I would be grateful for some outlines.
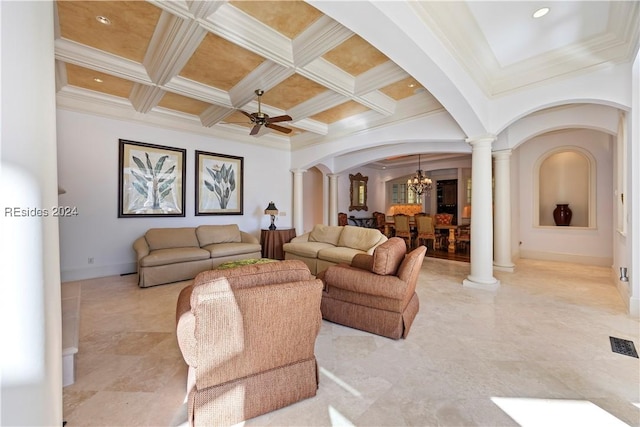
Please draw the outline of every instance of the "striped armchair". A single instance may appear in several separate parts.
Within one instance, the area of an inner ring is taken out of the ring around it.
[[[415,291],[419,274],[426,251],[426,246],[420,246],[406,255],[405,243],[401,238],[393,237],[376,248],[373,255],[363,254],[356,255],[350,265],[340,264],[330,267],[317,276],[324,281],[325,288],[323,292],[321,309],[323,318],[329,321],[394,339],[406,338],[419,308],[419,300]]]
[[[202,272],[195,279],[194,284],[183,289],[178,298],[176,315],[178,343],[184,359],[189,366],[187,382],[189,425],[194,426],[230,425],[274,410],[315,395],[318,387],[317,367],[314,348],[321,322],[320,306],[322,283],[311,276],[309,269],[302,261],[292,260]]]

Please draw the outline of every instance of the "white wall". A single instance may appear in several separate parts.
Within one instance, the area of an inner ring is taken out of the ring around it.
[[[613,253],[613,216],[611,199],[613,191],[613,156],[611,136],[602,132],[582,129],[547,133],[532,139],[518,147],[514,152],[519,168],[520,185],[512,189],[512,201],[519,204],[520,215],[519,222],[520,256],[525,258],[552,259],[562,261],[588,263],[607,266],[611,266]],[[576,146],[588,151],[596,160],[596,228],[552,227],[542,227],[534,226],[534,170],[536,162],[548,152],[560,146]]]
[[[58,219],[42,212],[57,204],[55,120],[55,84],[53,42],[53,2],[0,2],[2,52],[1,71],[2,79],[0,197],[2,212],[0,242],[2,281],[0,288],[0,320],[2,324],[2,349],[0,357],[1,387],[0,426],[62,426],[62,377],[61,300],[58,231]],[[32,213],[25,215],[7,214],[6,208],[20,208]]]
[[[246,144],[221,140],[206,136],[157,128],[137,123],[106,118],[58,109],[57,115],[58,159],[58,171],[59,183],[67,192],[58,198],[61,205],[76,207],[79,215],[60,219],[61,268],[63,281],[135,272],[135,259],[132,243],[149,228],[196,226],[200,224],[222,224],[237,223],[242,230],[259,237],[259,229],[268,227],[270,220],[263,210],[272,200],[281,212],[286,212],[286,216],[279,216],[277,227],[292,227],[292,175],[290,171],[290,154],[286,151],[262,147],[258,144]],[[182,218],[118,218],[118,139],[124,139],[186,149],[186,216]],[[195,150],[199,150],[244,157],[244,215],[194,216]],[[93,258],[94,264],[88,264],[88,258]]]

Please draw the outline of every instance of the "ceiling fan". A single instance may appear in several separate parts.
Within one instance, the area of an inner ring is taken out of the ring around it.
[[[261,97],[264,93],[264,91],[258,88],[255,92],[258,98],[258,111],[253,113],[248,113],[242,110],[237,110],[249,118],[254,125],[250,132],[250,135],[256,135],[263,125],[268,128],[287,134],[293,130],[272,123],[287,121],[291,121],[293,119],[288,115],[282,115],[274,117],[269,117],[269,115],[261,111]]]

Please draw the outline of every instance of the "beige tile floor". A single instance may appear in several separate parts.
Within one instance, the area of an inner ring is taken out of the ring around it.
[[[417,290],[421,306],[408,339],[395,341],[323,321],[315,350],[321,371],[318,396],[246,422],[246,426],[588,426],[640,425],[640,360],[610,351],[609,336],[632,340],[639,349],[640,323],[627,315],[609,268],[520,259],[515,273],[495,273],[502,285],[496,293],[461,287],[461,282],[469,272],[469,264],[428,258],[424,263]],[[177,295],[189,282],[139,289],[134,275],[82,281],[80,340],[75,384],[64,388],[64,418],[69,426],[182,426],[186,421],[185,397],[186,371],[174,335],[174,312]]]

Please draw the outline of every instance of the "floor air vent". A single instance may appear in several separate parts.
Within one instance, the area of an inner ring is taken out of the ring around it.
[[[638,354],[635,348],[633,341],[625,340],[620,338],[610,337],[611,348],[613,352],[618,353],[632,357],[638,358]]]

